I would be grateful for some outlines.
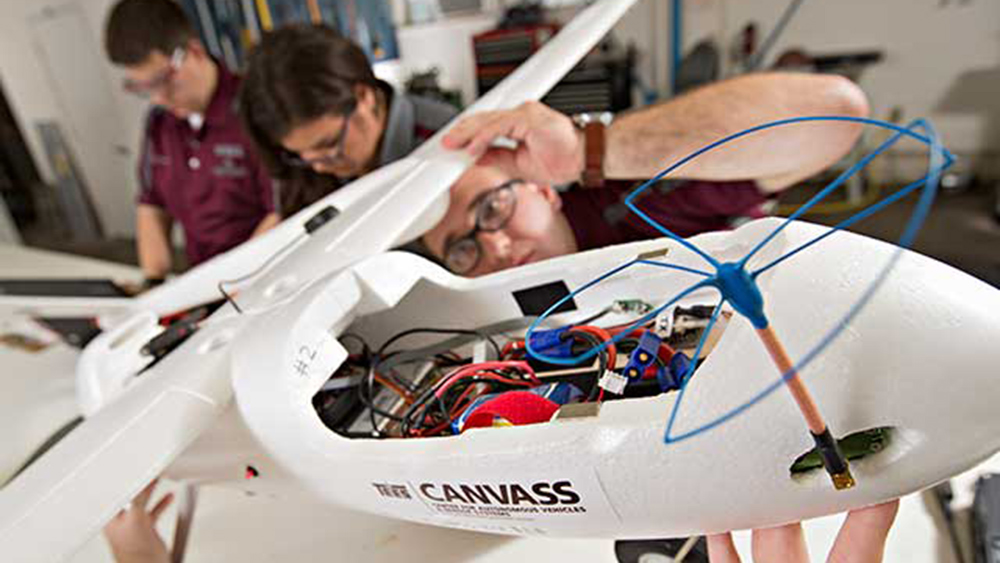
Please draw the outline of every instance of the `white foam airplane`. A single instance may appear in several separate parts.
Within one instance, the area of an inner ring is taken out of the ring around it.
[[[408,157],[371,173],[282,223],[275,229],[138,298],[113,301],[0,297],[0,312],[31,310],[41,314],[98,313],[103,332],[85,348],[78,365],[78,395],[86,420],[0,492],[0,551],[6,560],[22,562],[64,560],[149,481],[159,474],[190,484],[222,484],[254,492],[309,495],[361,510],[436,525],[504,533],[621,538],[673,537],[770,525],[838,512],[909,494],[968,468],[1000,449],[1000,387],[992,379],[1000,330],[1000,292],[952,267],[908,251],[862,312],[803,374],[830,426],[840,434],[892,427],[892,442],[853,464],[857,487],[836,492],[819,472],[790,475],[790,465],[813,446],[793,401],[778,392],[700,438],[664,445],[663,429],[678,392],[607,402],[584,412],[560,411],[550,423],[469,431],[455,436],[379,440],[333,432],[321,421],[311,399],[349,355],[338,338],[348,329],[372,343],[418,325],[475,329],[525,317],[514,293],[559,282],[577,289],[602,273],[648,251],[666,251],[674,264],[700,268],[696,253],[668,238],[607,248],[537,263],[475,279],[460,278],[411,253],[387,251],[433,225],[447,203],[447,189],[471,163],[466,156],[441,150],[438,135]],[[803,354],[819,338],[815,327],[828,326],[865,292],[893,254],[895,246],[843,231],[795,258],[794,267],[772,269],[758,280],[768,299],[768,314],[794,357]],[[732,321],[689,385],[678,432],[694,429],[736,408],[778,376],[748,323]],[[603,0],[587,8],[530,60],[466,111],[506,108],[540,97],[587,53],[633,3],[628,0]],[[626,298],[658,303],[689,285],[691,278],[670,269],[631,269],[575,297],[576,310],[556,318],[566,324]],[[218,283],[254,272],[238,286],[239,311],[229,302],[201,322],[194,334],[155,364],[140,349],[162,332],[159,317],[218,299]],[[763,219],[730,232],[701,235],[692,240],[721,261],[735,260],[776,227],[779,219]],[[759,260],[772,259],[824,232],[824,228],[795,220],[761,251]],[[717,297],[696,291],[681,303],[704,303]],[[340,211],[333,219],[322,211],[331,206]]]

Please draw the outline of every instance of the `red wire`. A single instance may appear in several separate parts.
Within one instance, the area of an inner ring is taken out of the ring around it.
[[[458,380],[468,376],[472,372],[475,374],[492,370],[517,369],[527,376],[530,382],[536,384],[540,384],[532,368],[527,362],[521,361],[494,361],[468,365],[459,368],[446,375],[435,392],[435,395],[440,398],[444,391],[452,385]],[[499,379],[503,376],[489,375],[493,376],[485,379],[494,379],[499,381],[514,382],[530,385],[530,383],[518,380],[507,378]]]
[[[524,350],[524,340],[509,340],[504,346],[501,352],[501,357],[505,358],[512,354]]]
[[[623,332],[634,324],[634,320],[633,322],[626,323],[605,328],[609,333],[615,336]],[[654,321],[652,320],[647,323],[630,331],[630,335],[640,332],[647,329]]]
[[[449,418],[453,419],[461,411],[475,398],[470,399],[468,403],[463,404],[463,400],[467,399],[472,392],[476,390],[477,385],[471,385],[459,396],[449,413]]]
[[[574,326],[572,330],[576,330],[590,334],[607,343],[606,349],[608,353],[607,370],[614,370],[617,358],[617,352],[614,344],[612,341],[612,336],[607,330],[595,326],[583,325],[581,326]]]
[[[441,424],[426,431],[426,435],[435,435],[439,433],[449,427],[451,423],[450,421]]]
[[[448,389],[460,380],[470,377],[483,381],[496,381],[519,386],[525,386],[529,387],[540,383],[530,365],[522,361],[495,361],[468,365],[457,368],[442,378],[434,392],[435,397],[440,399]],[[446,429],[450,424],[450,420],[430,429],[416,428],[409,430],[409,435],[416,436],[434,435]],[[528,380],[515,379],[494,373],[493,370],[499,370],[516,369],[526,376]],[[452,408],[448,415],[451,419],[463,399],[467,399],[475,387],[473,386],[463,392]],[[424,422],[425,424],[429,415],[425,415]]]
[[[477,372],[472,374],[460,376],[447,382],[435,391],[435,396],[440,399],[449,388],[459,381],[466,378],[471,377],[478,381],[496,381],[513,385],[530,387],[536,384],[534,382],[514,379],[498,375],[491,372]]]

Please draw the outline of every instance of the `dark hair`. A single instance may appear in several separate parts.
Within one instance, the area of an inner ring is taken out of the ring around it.
[[[322,197],[340,185],[340,181],[331,176],[289,166],[282,157],[285,151],[279,142],[295,128],[326,115],[347,115],[356,105],[355,85],[360,84],[378,88],[378,82],[364,53],[357,45],[325,25],[290,25],[267,34],[249,56],[247,71],[241,85],[239,111],[244,127],[256,146],[258,153],[273,177],[281,181],[281,214],[288,216]]]
[[[195,32],[183,9],[173,0],[121,0],[112,10],[106,22],[104,39],[106,53],[114,64],[128,66],[140,64],[157,50],[169,57],[176,48],[185,46],[189,40],[196,38]]]
[[[411,253],[421,257],[433,263],[438,265],[447,270],[449,270],[443,258],[437,256],[430,248],[422,236],[421,237],[400,245],[393,249]]]

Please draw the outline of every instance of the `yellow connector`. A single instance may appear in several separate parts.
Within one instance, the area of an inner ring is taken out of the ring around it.
[[[831,478],[836,490],[844,490],[852,488],[857,484],[849,469],[847,469],[841,473],[831,474]]]

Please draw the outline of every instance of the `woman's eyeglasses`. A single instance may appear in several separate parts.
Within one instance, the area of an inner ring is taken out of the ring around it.
[[[349,124],[355,110],[353,108],[344,118],[343,125],[338,135],[329,142],[321,146],[315,147],[314,151],[324,151],[322,155],[310,158],[303,158],[298,154],[288,151],[282,152],[282,159],[284,163],[290,166],[298,168],[314,168],[315,166],[324,164],[331,165],[344,161],[347,159],[344,153],[344,143],[348,133]]]

